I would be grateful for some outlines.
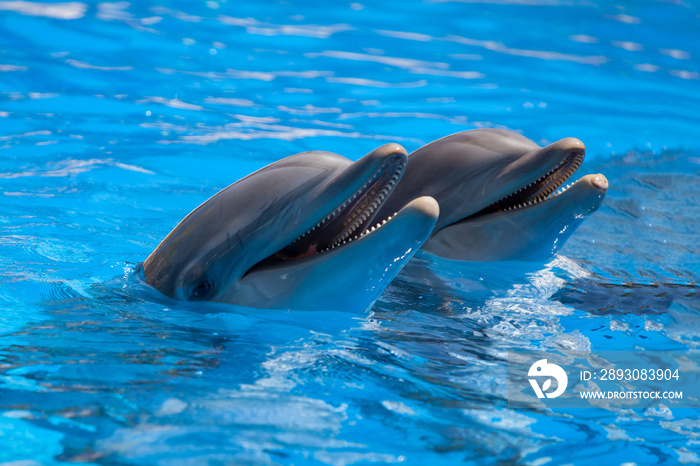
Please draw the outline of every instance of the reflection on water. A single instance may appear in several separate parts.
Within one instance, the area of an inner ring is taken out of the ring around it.
[[[519,411],[507,408],[506,355],[511,350],[688,350],[700,343],[697,298],[700,188],[697,128],[699,103],[695,6],[656,2],[622,5],[536,0],[324,5],[170,1],[167,6],[144,2],[0,2],[0,200],[0,433],[0,460],[42,465],[66,461],[100,464],[285,463],[445,463],[625,463],[698,462],[696,415],[659,402],[640,410]],[[194,306],[170,301],[139,282],[131,272],[180,218],[215,192],[265,164],[303,150],[326,149],[357,158],[384,142],[398,141],[411,150],[428,141],[460,130],[494,126],[520,130],[540,143],[576,135],[588,145],[588,172],[603,171],[611,183],[605,205],[583,224],[558,256],[546,264],[461,264],[418,255],[366,315],[318,312],[269,312],[216,305]]]
[[[559,291],[553,298],[563,304],[603,315],[616,314],[658,314],[668,312],[675,300],[698,299],[698,285],[694,284],[656,283],[637,283],[629,282],[622,284],[609,283],[605,281],[581,281],[583,282],[566,284],[565,288]]]

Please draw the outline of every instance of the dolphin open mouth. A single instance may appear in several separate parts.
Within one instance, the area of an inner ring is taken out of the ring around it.
[[[582,164],[585,154],[585,149],[574,149],[568,153],[560,163],[554,168],[536,180],[512,193],[504,197],[482,210],[467,218],[473,218],[484,215],[497,212],[516,210],[537,204],[551,199],[559,195],[571,186],[571,184],[562,187],[571,177]]]
[[[278,252],[258,263],[254,268],[272,266],[279,263],[304,258],[346,245],[376,230],[391,220],[392,216],[382,219],[375,224],[374,220],[379,209],[384,203],[396,186],[406,168],[406,159],[405,155],[390,156],[386,161],[364,185],[342,203],[329,213],[303,234],[292,241]]]

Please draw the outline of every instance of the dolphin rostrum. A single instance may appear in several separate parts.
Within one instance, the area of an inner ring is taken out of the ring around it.
[[[585,154],[585,145],[576,138],[566,138],[542,148],[531,140],[515,132],[499,129],[477,129],[454,134],[425,145],[409,155],[405,174],[389,200],[381,208],[379,216],[391,212],[408,199],[426,195],[435,198],[440,206],[439,218],[430,238],[422,249],[445,258],[464,261],[545,260],[555,254],[581,222],[600,207],[608,187],[607,179],[601,174],[587,175],[571,185],[562,187],[580,166]]]
[[[171,298],[188,301],[216,301],[257,308],[310,310],[314,309],[362,311],[370,306],[429,236],[439,215],[438,203],[430,197],[414,196],[389,214],[377,217],[377,212],[396,186],[404,171],[406,163],[406,150],[398,144],[385,144],[356,162],[329,152],[307,152],[288,157],[265,167],[220,191],[186,216],[155,249],[143,263],[143,275],[146,282]]]

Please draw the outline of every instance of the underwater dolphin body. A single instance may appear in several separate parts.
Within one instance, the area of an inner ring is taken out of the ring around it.
[[[562,187],[580,166],[585,154],[585,145],[576,138],[566,138],[542,148],[531,140],[515,132],[499,129],[478,129],[454,134],[425,145],[409,155],[406,171],[391,197],[379,212],[380,216],[392,211],[407,199],[425,195],[435,198],[440,206],[440,216],[431,236],[422,249],[445,258],[464,261],[545,260],[554,255],[583,220],[599,208],[607,191],[608,181],[602,174],[587,175],[569,186]]]
[[[396,186],[405,168],[406,150],[398,144],[385,144],[354,163],[346,158],[329,152],[307,152],[288,157],[265,167],[222,190],[186,216],[155,249],[143,263],[143,276],[146,282],[171,298],[188,301],[216,301],[257,308],[310,310],[314,309],[363,311],[373,303],[393,278],[427,239],[439,215],[438,203],[432,198],[416,196],[385,216],[377,217],[378,209]]]

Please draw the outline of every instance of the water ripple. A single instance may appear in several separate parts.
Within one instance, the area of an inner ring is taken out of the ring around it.
[[[83,17],[88,8],[86,4],[78,2],[55,3],[49,4],[44,3],[17,0],[13,1],[0,1],[0,11],[11,11],[25,15],[46,17],[51,18],[69,20],[75,20]]]
[[[484,48],[491,51],[517,56],[547,60],[569,61],[584,64],[599,66],[611,60],[605,56],[581,56],[553,51],[539,50],[532,50],[511,48],[500,42],[494,41],[473,39],[461,36],[447,35],[444,40],[450,41],[470,46]]]
[[[269,36],[284,35],[298,36],[325,39],[339,32],[349,31],[355,29],[346,24],[339,24],[328,26],[313,25],[309,24],[287,25],[277,25],[256,20],[252,18],[239,18],[224,16],[219,16],[218,20],[223,24],[244,27],[247,33]]]
[[[0,173],[0,179],[9,179],[40,176],[41,177],[70,177],[99,168],[103,166],[111,166],[126,170],[147,174],[154,174],[153,172],[144,168],[138,166],[122,163],[112,159],[98,159],[80,160],[69,159],[50,164],[50,167],[29,169],[21,171],[6,173]]]

